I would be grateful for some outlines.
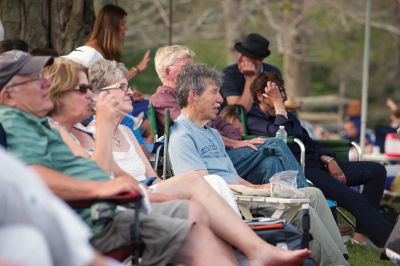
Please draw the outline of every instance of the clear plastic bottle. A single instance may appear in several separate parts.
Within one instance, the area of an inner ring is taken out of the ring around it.
[[[286,143],[287,143],[287,133],[284,126],[282,125],[280,125],[278,131],[276,133],[275,137],[280,139]]]

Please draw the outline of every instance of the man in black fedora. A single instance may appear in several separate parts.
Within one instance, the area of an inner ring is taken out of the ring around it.
[[[237,63],[226,67],[223,71],[223,84],[221,88],[221,93],[224,99],[224,105],[238,104],[242,105],[248,112],[253,104],[253,100],[250,93],[250,86],[254,79],[257,73],[271,71],[277,73],[280,77],[281,73],[280,70],[276,67],[269,64],[263,63],[263,59],[270,55],[269,45],[269,41],[261,35],[255,33],[251,33],[245,37],[244,42],[237,42],[234,47],[239,53]]]

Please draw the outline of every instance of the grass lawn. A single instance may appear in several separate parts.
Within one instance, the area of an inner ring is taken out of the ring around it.
[[[392,262],[380,259],[380,250],[374,249],[359,245],[350,243],[346,245],[348,249],[350,257],[349,259],[349,263],[351,266],[355,266],[380,265],[394,265]]]

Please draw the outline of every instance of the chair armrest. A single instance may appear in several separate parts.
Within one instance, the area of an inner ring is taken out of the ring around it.
[[[140,193],[136,191],[131,191],[133,192],[129,192],[104,198],[89,199],[81,200],[71,200],[67,201],[68,205],[75,209],[85,208],[89,208],[94,204],[98,202],[103,201],[112,202],[121,205],[129,203],[138,201],[141,197]]]

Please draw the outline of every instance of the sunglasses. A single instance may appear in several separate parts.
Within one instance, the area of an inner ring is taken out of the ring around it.
[[[77,91],[78,91],[82,94],[86,94],[88,91],[89,89],[92,93],[93,90],[91,85],[89,84],[78,84],[80,85],[76,86],[74,90]]]

